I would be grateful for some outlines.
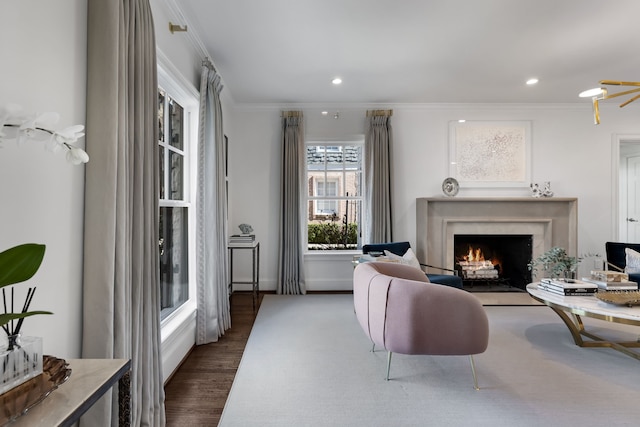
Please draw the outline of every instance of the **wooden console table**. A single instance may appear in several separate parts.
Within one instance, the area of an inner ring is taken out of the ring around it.
[[[130,377],[131,361],[127,359],[72,359],[67,361],[72,372],[69,378],[41,402],[11,424],[12,427],[38,427],[71,426],[94,404],[111,388],[118,382],[119,412],[119,425],[125,427],[131,426],[130,401]]]

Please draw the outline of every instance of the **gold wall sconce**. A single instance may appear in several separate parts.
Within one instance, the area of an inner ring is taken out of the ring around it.
[[[640,82],[631,82],[607,80],[602,80],[598,82],[602,85],[625,86],[630,86],[635,88],[611,94],[609,94],[607,88],[601,87],[586,90],[580,93],[578,97],[591,97],[593,105],[594,121],[595,125],[600,124],[599,107],[599,101],[640,92]],[[640,93],[619,104],[621,108],[640,98]]]
[[[185,25],[183,26],[171,23],[170,21],[169,23],[169,29],[172,34],[176,32],[187,32],[187,26]]]

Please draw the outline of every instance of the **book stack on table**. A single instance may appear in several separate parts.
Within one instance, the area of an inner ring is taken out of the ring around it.
[[[593,295],[597,292],[598,288],[596,284],[585,281],[573,279],[553,278],[542,278],[538,288],[560,295],[567,296],[578,296]]]
[[[628,281],[628,277],[627,273],[606,271],[591,271],[590,277],[586,277],[581,280],[596,284],[599,290],[638,290],[638,282]]]
[[[241,234],[237,235],[231,235],[229,239],[229,244],[236,245],[253,245],[253,244],[255,240],[255,235],[253,234]]]

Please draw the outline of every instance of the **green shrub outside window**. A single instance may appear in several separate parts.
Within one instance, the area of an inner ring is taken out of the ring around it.
[[[323,223],[314,223],[308,224],[308,241],[310,250],[336,250],[357,249],[357,238],[358,230],[357,223],[351,223],[347,225],[345,233],[345,226],[337,222],[327,222]]]

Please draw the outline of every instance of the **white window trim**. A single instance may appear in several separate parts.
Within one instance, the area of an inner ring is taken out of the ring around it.
[[[187,178],[185,178],[185,201],[166,200],[160,205],[176,207],[185,206],[190,206],[188,218],[189,228],[188,234],[189,244],[189,300],[161,321],[161,338],[163,342],[185,322],[192,319],[197,307],[196,294],[196,265],[195,258],[196,248],[195,244],[196,234],[195,190],[197,183],[197,139],[198,123],[199,94],[195,87],[183,78],[180,73],[159,50],[157,54],[158,70],[158,85],[163,89],[184,108],[185,115],[187,119],[185,125],[185,139],[184,150],[189,163],[184,165],[187,171]]]
[[[303,225],[303,234],[305,237],[305,242],[303,256],[304,258],[325,257],[328,259],[331,257],[339,257],[335,259],[346,259],[352,257],[352,255],[361,253],[361,250],[323,250],[321,251],[309,250],[306,243],[308,230],[307,226],[308,222],[306,212],[308,203],[313,202],[315,211],[315,203],[318,199],[316,197],[308,195],[308,191],[306,191],[303,207],[300,213]],[[320,145],[324,144],[328,147],[335,147],[337,143],[341,145],[340,150],[332,152],[342,152],[342,145],[360,145],[363,149],[363,160],[361,172],[364,180],[365,170],[364,156],[365,134],[358,134],[340,138],[329,139],[322,137],[305,136],[305,152],[307,146]],[[305,170],[304,179],[306,187],[308,172],[306,159],[305,157],[304,166]],[[359,197],[361,201],[361,207],[364,207],[365,194],[363,192]],[[353,199],[355,197],[336,197],[337,200]],[[359,226],[363,227],[364,215]],[[324,151],[331,153],[331,150],[327,151]]]

